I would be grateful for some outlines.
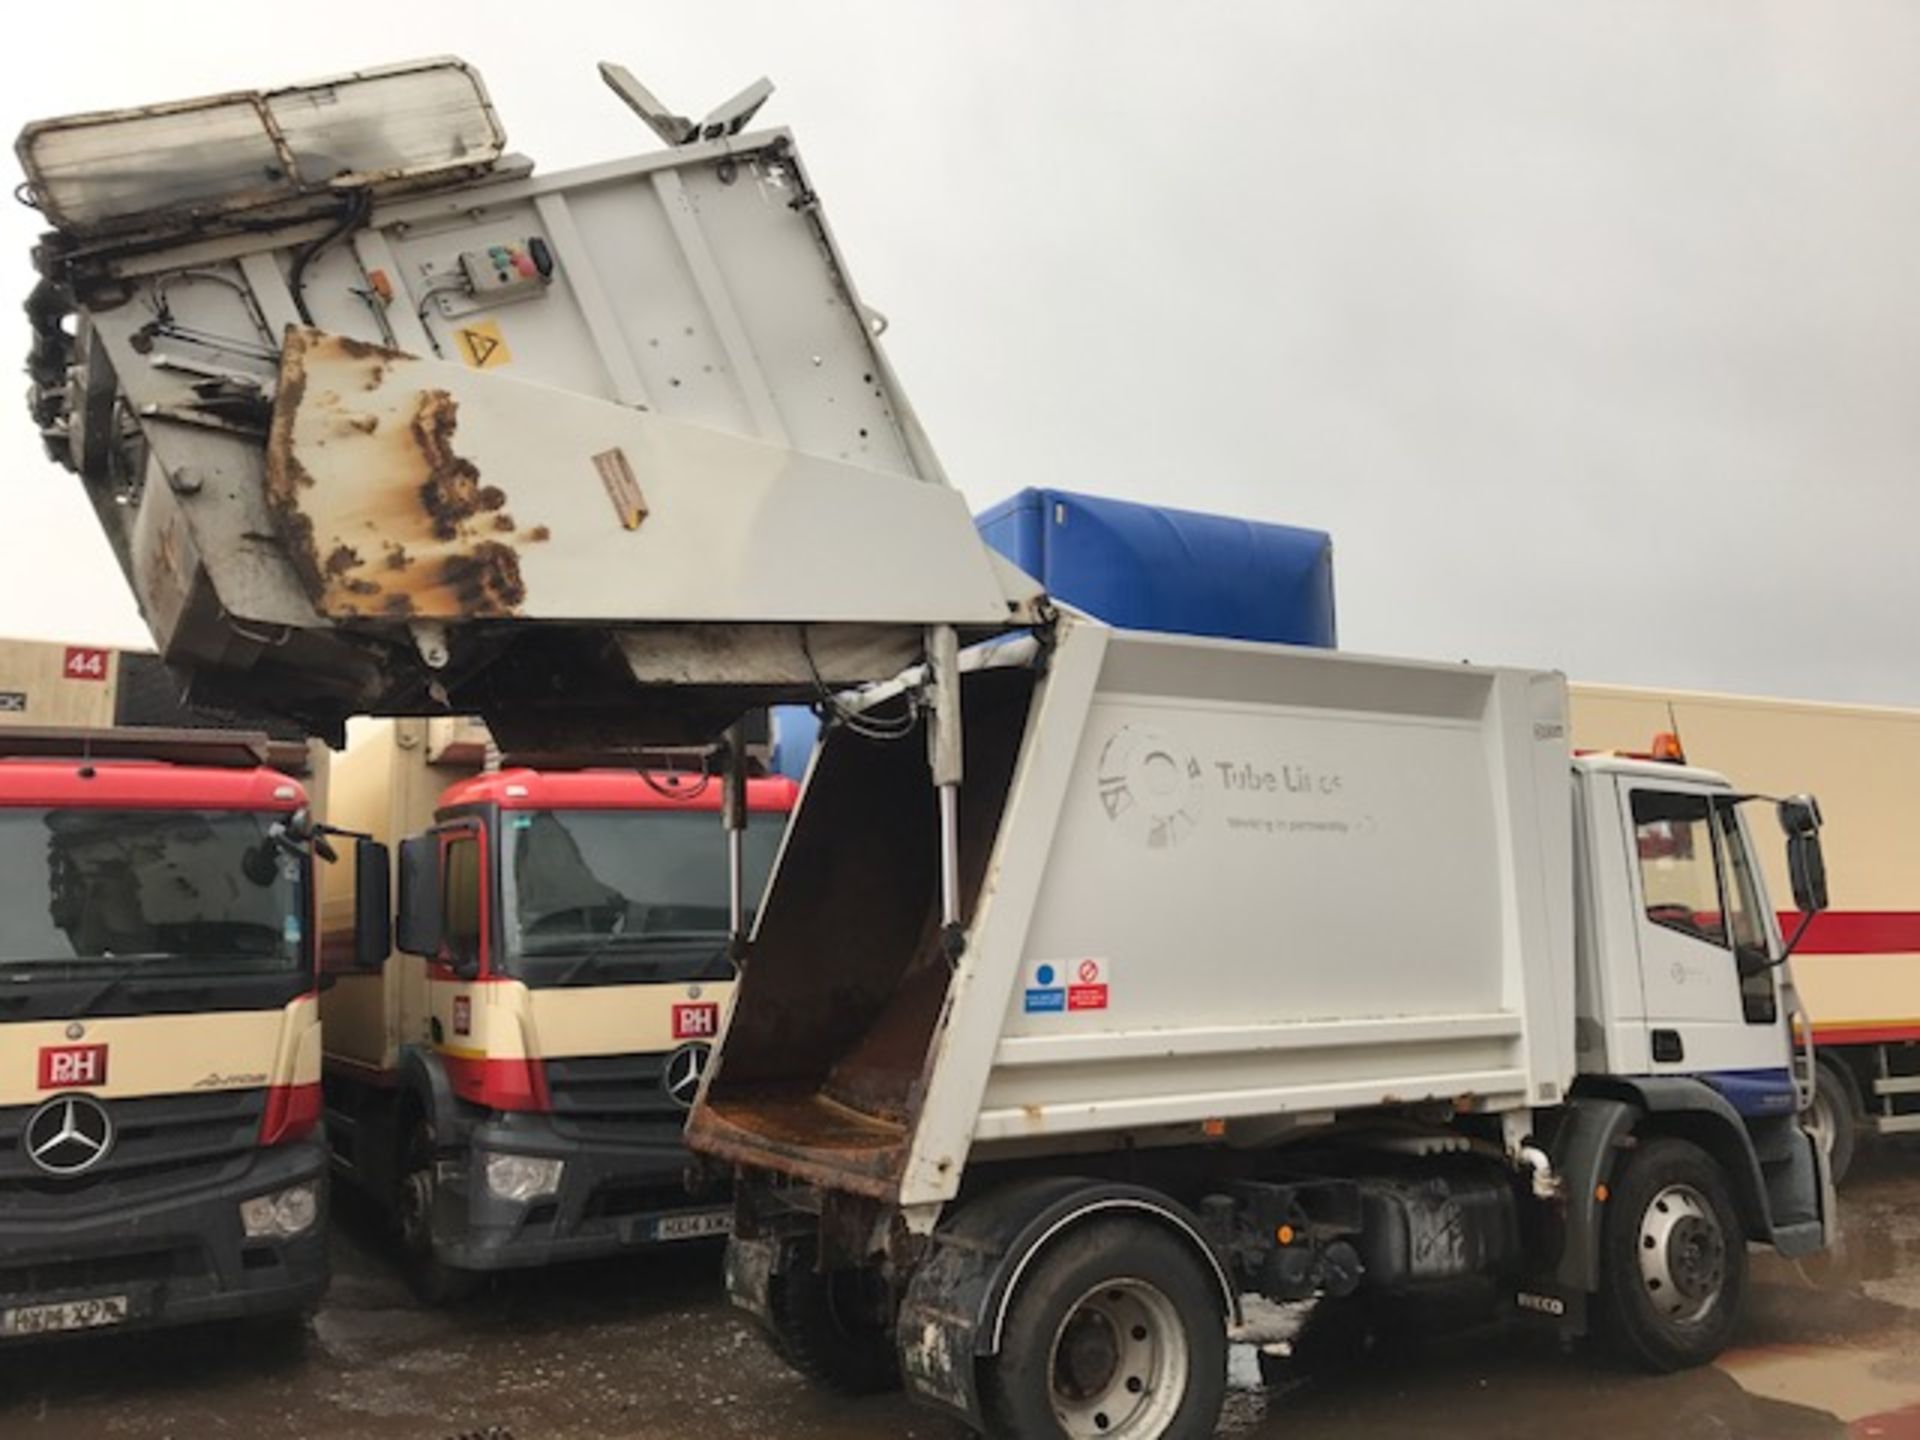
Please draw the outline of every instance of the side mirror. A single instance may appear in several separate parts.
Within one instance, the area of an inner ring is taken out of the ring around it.
[[[399,849],[396,947],[404,953],[431,959],[438,955],[440,948],[440,923],[439,838],[434,833],[401,840]]]
[[[1821,842],[1817,831],[1790,835],[1788,839],[1788,868],[1796,906],[1803,914],[1812,915],[1828,909],[1828,889]]]
[[[387,846],[378,842],[364,840],[357,842],[355,856],[355,908],[354,967],[359,973],[374,974],[383,969],[392,948],[392,894],[390,853]]]
[[[1780,801],[1778,805],[1779,820],[1787,836],[1788,865],[1790,880],[1797,908],[1809,917],[1828,908],[1828,892],[1820,834],[1822,815],[1817,800],[1811,795],[1802,794]]]
[[[291,813],[284,821],[276,822],[269,830],[270,841],[275,847],[303,856],[310,854],[329,864],[337,862],[338,853],[327,839],[322,828],[314,820],[310,808],[303,805]]]
[[[1783,831],[1789,836],[1817,834],[1824,822],[1817,799],[1806,793],[1778,801],[1777,812]]]

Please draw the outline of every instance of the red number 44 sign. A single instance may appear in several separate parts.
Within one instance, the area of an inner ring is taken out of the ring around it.
[[[108,652],[103,649],[70,646],[65,649],[64,674],[66,678],[83,680],[104,681],[108,673]]]

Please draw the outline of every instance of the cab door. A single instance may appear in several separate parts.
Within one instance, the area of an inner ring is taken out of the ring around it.
[[[437,827],[439,895],[439,952],[425,964],[428,1041],[445,1056],[457,1060],[485,1060],[479,992],[487,977],[490,921],[486,880],[488,869],[486,830],[475,821],[461,821]]]
[[[1619,780],[1633,853],[1636,929],[1653,1072],[1691,1075],[1707,1080],[1748,1117],[1791,1113],[1795,1104],[1787,1024],[1777,985],[1778,942],[1738,803],[1724,791],[1624,777]]]

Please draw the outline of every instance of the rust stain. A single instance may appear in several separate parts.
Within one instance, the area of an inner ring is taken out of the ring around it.
[[[494,541],[482,541],[469,554],[451,555],[442,562],[442,582],[453,589],[467,612],[478,615],[508,615],[525,600],[525,587],[520,573],[517,554],[509,547]]]
[[[482,485],[478,468],[453,450],[452,442],[457,425],[457,402],[444,390],[423,391],[409,430],[429,470],[420,488],[421,502],[433,522],[433,533],[443,541],[457,538],[464,523],[483,511],[492,512],[503,508],[505,497],[498,487]]]
[[[551,536],[544,524],[521,535],[501,487],[485,482],[476,464],[458,451],[459,403],[446,388],[409,386],[415,358],[368,343],[312,330],[294,330],[287,340],[266,455],[266,497],[281,543],[310,595],[326,614],[394,619],[415,616],[511,616],[526,602],[526,588],[513,538],[537,544]],[[377,551],[343,541],[348,530],[378,546]],[[319,485],[346,487],[326,495],[315,495]]]
[[[374,359],[383,366],[401,353],[347,336],[329,334],[324,338],[344,357],[350,359]]]
[[[290,332],[283,356],[276,401],[270,420],[265,472],[265,498],[270,512],[278,525],[289,559],[310,594],[318,596],[325,588],[318,561],[312,522],[300,509],[300,492],[313,487],[313,480],[296,455],[292,442],[294,423],[303,403],[307,386],[303,332]]]

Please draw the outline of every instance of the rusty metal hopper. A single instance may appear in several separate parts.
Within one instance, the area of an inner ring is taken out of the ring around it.
[[[707,735],[749,706],[892,674],[921,654],[928,625],[986,634],[1026,618],[1039,588],[982,547],[877,342],[885,323],[858,298],[790,138],[781,130],[734,135],[716,124],[669,150],[549,177],[512,155],[441,173],[355,174],[291,197],[203,194],[219,174],[199,178],[191,203],[153,210],[151,196],[90,189],[85,226],[49,202],[57,228],[37,250],[33,408],[51,454],[80,474],[166,659],[208,700],[267,705],[330,733],[351,713],[483,712],[510,745]],[[166,106],[111,116],[122,139],[183,110]],[[42,122],[24,138],[87,133],[85,124]],[[324,122],[310,120],[300,143],[324,152]],[[366,121],[367,97],[353,91],[344,110]]]

